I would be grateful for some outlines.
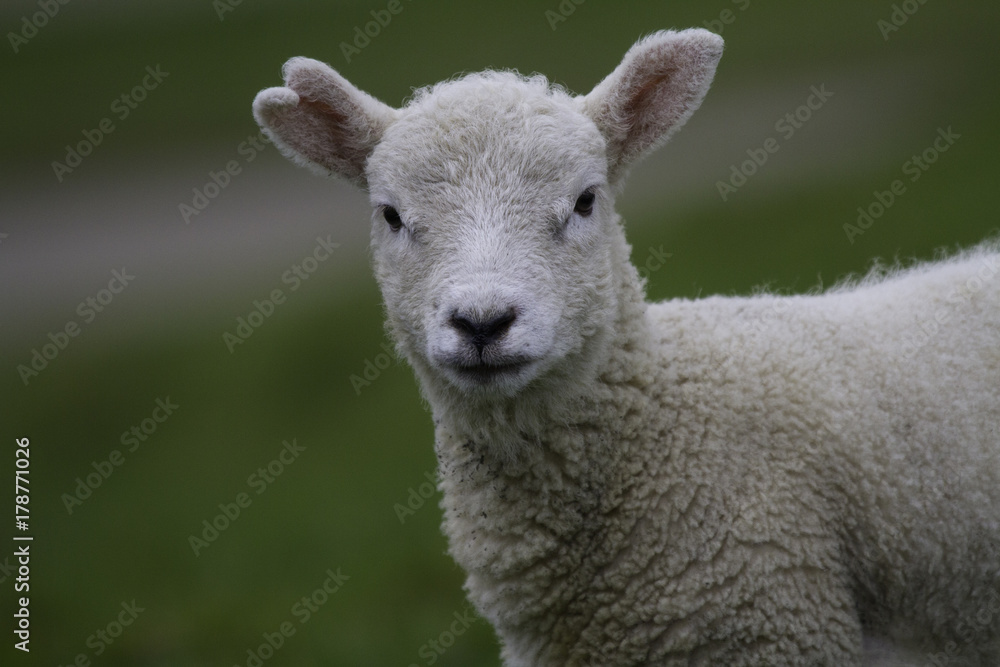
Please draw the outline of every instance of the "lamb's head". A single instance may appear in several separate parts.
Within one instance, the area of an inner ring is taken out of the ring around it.
[[[473,400],[491,401],[525,394],[526,388],[576,378],[600,357],[614,327],[622,270],[617,252],[625,244],[612,200],[629,164],[664,140],[692,114],[706,92],[722,49],[722,39],[707,31],[659,32],[635,44],[618,68],[586,96],[573,96],[539,76],[528,78],[507,71],[474,74],[418,91],[405,107],[396,110],[364,94],[323,63],[300,58],[287,62],[284,72],[287,87],[262,90],[253,106],[258,122],[288,156],[320,171],[345,177],[368,190],[373,208],[371,235],[375,269],[394,337],[423,381]]]
[[[438,376],[457,389],[476,396],[514,395],[530,382],[577,357],[605,320],[613,299],[607,238],[614,217],[607,198],[607,171],[602,134],[578,110],[574,99],[540,77],[529,81],[513,73],[492,72],[472,75],[419,92],[384,134],[368,160],[366,174],[373,210],[372,242],[375,268],[394,335],[418,370]]]

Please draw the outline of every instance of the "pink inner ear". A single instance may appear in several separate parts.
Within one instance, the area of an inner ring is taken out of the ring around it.
[[[354,119],[342,109],[321,101],[303,100],[304,104],[312,110],[312,115],[321,121],[324,130],[322,142],[338,162],[354,165],[362,170],[372,147],[367,142],[369,132],[358,121],[362,110],[356,110]]]
[[[329,171],[361,184],[364,180],[363,170],[370,148],[366,142],[370,136],[370,131],[363,124],[362,112],[359,108],[352,118],[348,109],[331,102],[330,97],[341,91],[334,89],[327,91],[317,91],[314,80],[294,81],[292,88],[299,97],[298,103],[295,107],[284,106],[271,109],[268,113],[268,124],[283,144],[303,158]]]
[[[674,67],[655,77],[649,79],[631,96],[624,109],[626,118],[630,120],[625,145],[634,144],[638,137],[644,134],[656,132],[657,127],[672,124],[675,114],[668,114],[669,93],[673,89],[665,90],[669,85],[667,81],[675,76],[678,70]]]
[[[714,74],[722,49],[721,39],[702,30],[696,29],[679,33],[661,32],[637,42],[629,51],[618,68],[594,89],[594,106],[590,107],[592,117],[608,141],[609,173],[613,181],[622,175],[626,166],[669,138],[699,105]]]

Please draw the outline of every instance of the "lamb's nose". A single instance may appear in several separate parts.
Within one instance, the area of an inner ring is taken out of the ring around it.
[[[481,353],[484,347],[494,342],[508,330],[516,319],[516,311],[511,308],[495,316],[475,315],[458,311],[453,312],[449,321],[451,326],[463,334],[477,349]]]

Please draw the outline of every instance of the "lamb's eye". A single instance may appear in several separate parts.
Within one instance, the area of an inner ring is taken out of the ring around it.
[[[579,196],[575,204],[574,211],[582,217],[586,217],[590,216],[593,210],[593,206],[595,201],[595,194],[592,190],[587,189]]]
[[[394,207],[388,206],[383,207],[383,216],[393,232],[399,231],[403,225],[401,218],[397,210]]]

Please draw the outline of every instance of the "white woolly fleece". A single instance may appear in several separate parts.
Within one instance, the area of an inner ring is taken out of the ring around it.
[[[613,201],[629,165],[670,136],[702,102],[722,51],[722,39],[704,30],[656,33],[633,45],[618,68],[586,96],[574,96],[540,78],[501,72],[477,73],[419,91],[405,108],[393,109],[359,91],[323,63],[295,58],[285,68],[287,87],[261,91],[253,107],[261,126],[291,158],[366,186],[372,199],[372,253],[392,335],[415,371],[434,414],[444,524],[453,557],[467,572],[468,596],[496,628],[510,667],[681,665],[1000,665],[1000,244],[993,242],[948,259],[903,270],[880,271],[822,294],[646,302]]]

